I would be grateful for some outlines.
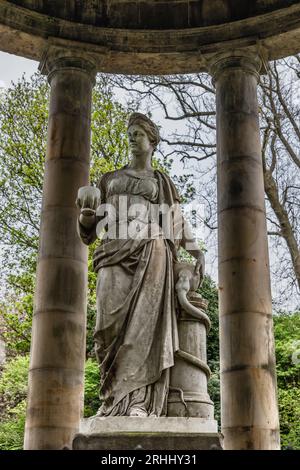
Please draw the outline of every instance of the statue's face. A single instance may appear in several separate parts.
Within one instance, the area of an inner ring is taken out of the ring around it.
[[[129,145],[132,153],[134,155],[148,154],[148,153],[152,155],[154,149],[153,145],[150,141],[148,135],[141,126],[137,124],[133,124],[133,125],[129,127],[128,132]]]

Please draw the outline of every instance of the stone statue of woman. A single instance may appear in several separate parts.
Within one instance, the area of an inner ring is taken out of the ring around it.
[[[94,255],[94,268],[97,273],[97,318],[94,338],[97,358],[101,368],[101,394],[102,404],[98,412],[99,416],[166,416],[170,374],[170,369],[174,364],[174,355],[178,348],[178,333],[176,317],[174,281],[174,266],[177,251],[181,245],[197,260],[195,269],[203,278],[204,272],[204,258],[181,214],[179,195],[170,178],[152,167],[152,156],[160,140],[158,128],[146,115],[134,113],[129,117],[128,134],[131,156],[131,162],[121,169],[104,174],[101,178],[98,187],[100,191],[100,206],[96,188],[86,187],[80,189],[78,203],[81,208],[78,226],[81,239],[87,245],[96,241],[100,221],[107,220],[103,226],[106,231]],[[104,206],[113,209],[116,230],[109,230],[109,217],[105,219],[104,214],[94,209]],[[169,224],[162,223],[168,208],[169,208]]]

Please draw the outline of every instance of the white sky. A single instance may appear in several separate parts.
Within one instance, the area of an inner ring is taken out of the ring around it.
[[[0,87],[8,87],[12,81],[17,81],[17,79],[21,77],[24,72],[29,76],[38,70],[38,62],[34,61],[10,54],[0,52]]]

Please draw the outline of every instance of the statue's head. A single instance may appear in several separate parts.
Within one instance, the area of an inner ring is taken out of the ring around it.
[[[137,125],[139,126],[144,130],[148,137],[152,145],[154,150],[156,149],[158,144],[160,140],[159,130],[157,126],[150,118],[143,114],[141,113],[135,112],[130,115],[128,122],[127,130],[132,126]]]

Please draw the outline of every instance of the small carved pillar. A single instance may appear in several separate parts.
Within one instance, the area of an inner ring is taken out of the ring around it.
[[[225,449],[279,449],[279,429],[276,390],[275,362],[266,221],[257,95],[257,82],[261,59],[255,54],[238,50],[214,56],[210,68],[216,87],[218,182],[219,271],[220,331],[221,392],[222,428]]]
[[[40,234],[40,240],[33,325],[27,413],[24,449],[54,449],[71,448],[73,436],[78,429],[83,402],[83,391],[85,352],[86,296],[87,284],[87,249],[81,242],[76,232],[77,212],[75,204],[78,188],[89,183],[90,128],[92,90],[96,72],[92,58],[86,52],[80,53],[79,49],[65,49],[52,45],[49,49],[40,67],[42,72],[47,74],[51,89],[47,149]]]
[[[194,273],[194,265],[186,263],[177,263],[175,267],[175,278],[177,278],[175,289],[177,293],[178,305],[178,320],[179,348],[174,359],[174,365],[171,370],[170,385],[168,400],[168,416],[194,417],[206,419],[210,424],[208,422],[208,431],[212,430],[217,431],[217,424],[214,420],[214,405],[209,396],[207,390],[207,382],[210,376],[210,370],[207,364],[207,333],[210,327],[210,321],[206,313],[207,307],[207,303],[200,295],[195,292],[200,282],[200,277]]]

